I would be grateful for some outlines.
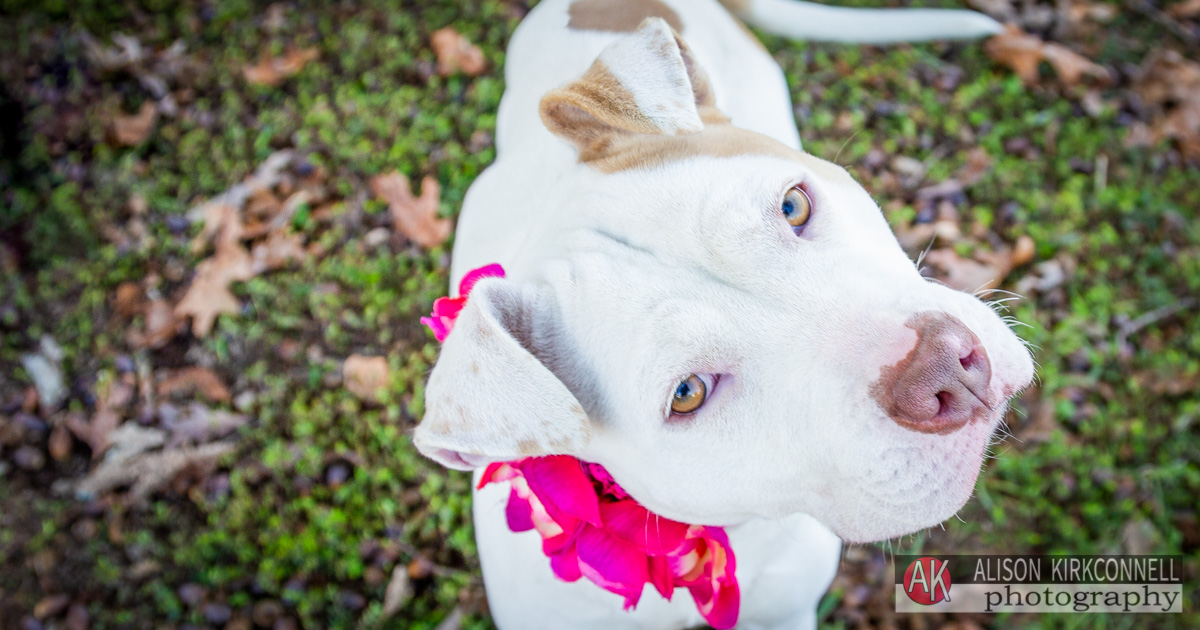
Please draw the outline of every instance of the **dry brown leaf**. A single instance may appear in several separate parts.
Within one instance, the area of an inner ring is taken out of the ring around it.
[[[204,443],[223,437],[249,422],[250,416],[232,413],[222,410],[213,410],[199,403],[192,403],[180,417],[168,420],[164,419],[163,425],[171,433],[165,448],[174,448],[187,442]]]
[[[144,292],[139,284],[131,281],[121,282],[114,294],[112,301],[114,311],[119,315],[123,317],[132,317],[143,310]]]
[[[1012,268],[1020,267],[1032,261],[1035,254],[1035,244],[1032,238],[1027,235],[1021,235],[1018,239],[1013,248],[1010,257],[1010,263]]]
[[[1134,89],[1151,111],[1152,120],[1147,134],[1142,140],[1146,142],[1157,142],[1167,138],[1177,140],[1183,154],[1190,159],[1200,161],[1200,63],[1186,59],[1176,51],[1160,50],[1149,55],[1140,68]]]
[[[287,234],[281,230],[277,230],[270,233],[265,241],[255,245],[252,254],[252,268],[255,274],[278,269],[285,266],[289,263],[302,261],[307,255],[304,248],[303,235],[297,234]]]
[[[176,371],[158,384],[157,390],[160,397],[169,397],[182,393],[186,395],[198,392],[210,401],[217,402],[228,402],[231,398],[231,393],[217,374],[210,369],[197,366],[192,366]]]
[[[47,444],[47,450],[51,457],[56,461],[64,461],[70,456],[73,445],[73,441],[70,433],[65,424],[60,422],[56,424],[50,433]]]
[[[219,458],[235,449],[233,443],[217,442],[194,447],[185,447],[141,454],[115,462],[106,460],[76,485],[75,492],[82,499],[92,499],[101,493],[110,491],[127,484],[133,484],[127,497],[130,504],[141,503],[153,493],[171,483],[177,475],[191,469],[212,470]]]
[[[1168,7],[1165,12],[1172,17],[1184,19],[1200,17],[1200,0],[1184,0],[1184,1]]]
[[[350,355],[343,364],[343,381],[347,390],[362,400],[377,401],[379,390],[387,388],[389,379],[389,369],[386,358],[379,356]]]
[[[195,276],[183,298],[175,307],[174,314],[178,317],[192,316],[192,331],[198,337],[205,337],[210,332],[219,314],[238,314],[241,305],[229,289],[231,282],[247,280],[254,276],[253,260],[240,243],[235,239],[219,241],[216,255],[198,264]]]
[[[1085,76],[1092,76],[1104,82],[1110,81],[1111,77],[1107,69],[1058,44],[1045,42],[1036,36],[1025,33],[1017,25],[1009,23],[1005,27],[1005,31],[990,38],[985,44],[985,50],[991,58],[999,63],[1012,69],[1027,86],[1037,83],[1039,77],[1038,68],[1041,61],[1047,61],[1053,68],[1063,83],[1067,85],[1075,85]]]
[[[291,49],[282,56],[261,58],[257,63],[244,68],[243,73],[246,80],[252,83],[275,86],[287,78],[299,73],[305,65],[319,57],[319,52],[316,47],[300,49]]]
[[[1055,43],[1047,43],[1043,48],[1043,57],[1053,68],[1064,84],[1069,86],[1078,84],[1085,76],[1093,77],[1103,83],[1111,82],[1111,75],[1106,68],[1063,46]]]
[[[463,36],[450,27],[445,27],[434,32],[431,37],[431,46],[437,58],[437,73],[442,76],[449,76],[460,70],[470,76],[477,76],[486,69],[486,61],[480,48],[472,44]]]
[[[923,262],[942,270],[943,274],[936,277],[954,289],[969,292],[975,292],[981,289],[996,287],[1011,270],[1011,264],[1003,254],[994,254],[989,261],[982,261],[961,257],[951,248],[931,250],[924,258]]]
[[[128,337],[131,344],[135,346],[157,348],[162,346],[176,335],[180,321],[176,316],[173,308],[166,300],[159,298],[145,303],[144,312],[144,331],[130,331]]]
[[[136,146],[141,144],[151,133],[157,118],[157,108],[153,102],[145,101],[136,115],[114,115],[110,124],[110,134],[114,142],[121,146]]]
[[[437,217],[440,188],[435,178],[427,176],[422,180],[421,196],[414,198],[408,179],[398,171],[377,175],[370,179],[369,184],[373,194],[388,204],[394,230],[425,248],[431,248],[440,244],[448,238],[451,230],[451,223],[449,219]]]
[[[99,397],[96,411],[88,422],[79,415],[67,415],[66,427],[79,439],[88,444],[92,451],[93,458],[99,458],[110,446],[110,436],[123,421],[120,410],[132,400],[134,395],[133,386],[124,380],[115,380]]]

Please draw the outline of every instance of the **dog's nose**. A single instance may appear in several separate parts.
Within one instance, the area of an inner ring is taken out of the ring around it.
[[[959,429],[973,418],[980,417],[991,409],[987,391],[991,375],[991,365],[985,349],[976,335],[959,319],[944,313],[924,312],[913,317],[907,324],[917,332],[917,341],[912,351],[900,362],[883,370],[880,379],[873,389],[877,400],[895,422],[907,428],[921,432],[945,434]]]

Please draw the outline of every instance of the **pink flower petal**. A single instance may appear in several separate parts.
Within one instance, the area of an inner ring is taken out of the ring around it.
[[[648,568],[649,576],[649,580],[654,586],[657,591],[666,599],[670,602],[674,589],[674,577],[670,569],[667,557],[663,556],[650,556]]]
[[[650,512],[636,501],[629,499],[600,505],[601,517],[605,527],[628,542],[634,543],[640,550],[652,555],[661,555],[673,552],[683,543],[689,527],[679,522],[664,518]]]
[[[487,277],[505,277],[505,271],[501,265],[493,263],[470,271],[464,276],[460,282],[459,293],[461,297],[467,297],[475,285],[480,279]]]
[[[438,318],[448,318],[452,321],[456,319],[466,304],[466,298],[462,297],[455,298],[441,297],[434,300],[432,315]]]
[[[512,487],[506,509],[506,518],[509,529],[514,532],[522,532],[530,530],[535,527],[532,516],[532,508],[529,500],[520,497],[515,487]]]
[[[481,489],[489,483],[506,481],[511,479],[519,474],[519,470],[509,463],[503,462],[493,462],[486,467],[475,489]]]
[[[568,582],[573,582],[578,580],[582,575],[578,555],[574,544],[566,547],[558,553],[550,555],[551,567],[555,574],[558,578]]]
[[[598,500],[589,477],[584,471],[578,459],[570,456],[560,455],[524,459],[521,463],[521,469],[533,492],[540,498],[548,513],[556,520],[562,520],[565,515],[580,519],[597,526],[601,525]]]
[[[584,525],[575,540],[582,574],[601,587],[626,598],[626,609],[636,604],[645,584],[649,578],[647,557],[631,544],[611,535],[601,528]]]

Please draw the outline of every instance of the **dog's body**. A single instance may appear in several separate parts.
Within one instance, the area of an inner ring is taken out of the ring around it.
[[[543,0],[516,30],[507,55],[506,87],[497,122],[497,160],[470,188],[457,228],[451,286],[471,269],[501,262],[509,277],[480,281],[448,339],[427,387],[427,413],[414,438],[421,451],[454,468],[475,469],[488,462],[562,453],[603,464],[632,495],[653,511],[681,521],[725,526],[737,559],[742,598],[739,628],[812,628],[816,604],[836,571],[840,537],[861,541],[891,537],[941,522],[969,498],[988,438],[1003,414],[1003,402],[1032,378],[1030,358],[1015,336],[978,299],[924,282],[900,250],[873,201],[842,169],[802,153],[784,78],[776,63],[716,0]],[[492,614],[500,628],[684,628],[704,623],[688,597],[661,598],[649,591],[634,611],[623,611],[621,598],[584,580],[568,584],[554,577],[536,532],[510,532],[505,519],[506,484],[497,484],[475,493],[476,534]],[[828,39],[883,41],[986,34],[996,24],[969,12],[935,12],[925,20],[867,13],[860,32],[821,33]],[[783,34],[813,36],[831,7],[761,0],[737,8],[755,24]],[[712,388],[702,410],[681,417],[661,404],[680,377],[703,374]],[[779,191],[803,189],[814,203],[812,227],[778,227]],[[783,23],[765,23],[764,16],[790,12]],[[812,19],[797,27],[797,10]]]

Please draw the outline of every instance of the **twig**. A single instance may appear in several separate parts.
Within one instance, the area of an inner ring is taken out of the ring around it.
[[[1189,309],[1197,305],[1197,299],[1188,297],[1145,313],[1119,326],[1117,338],[1117,348],[1125,347],[1130,336],[1151,325],[1169,317],[1181,311]]]
[[[1186,26],[1157,7],[1149,0],[1132,0],[1131,5],[1138,12],[1148,17],[1165,28],[1185,43],[1193,47],[1200,44],[1200,36],[1192,29]]]

